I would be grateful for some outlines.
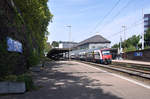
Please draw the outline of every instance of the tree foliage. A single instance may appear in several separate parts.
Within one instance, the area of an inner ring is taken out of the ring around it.
[[[46,43],[45,49],[45,53],[48,53],[50,51],[51,47],[50,43]]]
[[[0,7],[0,29],[0,56],[0,79],[5,76],[14,74],[15,75],[19,75],[25,72],[29,69],[29,67],[37,64],[38,63],[41,56],[44,55],[45,47],[46,47],[47,35],[50,33],[47,31],[47,27],[52,20],[53,15],[50,12],[47,4],[48,0],[1,0]],[[7,48],[8,48],[7,41],[6,37],[10,37],[13,39],[22,43],[23,51],[23,53],[13,52],[8,51]]]
[[[131,46],[137,47],[140,40],[140,35],[136,36],[137,35],[133,35],[133,36],[129,38],[125,41],[123,43],[123,48],[129,48]]]
[[[149,47],[150,45],[150,29],[147,29],[149,30],[145,33],[144,38],[145,43],[146,47]]]
[[[129,38],[123,42],[122,43],[122,47],[124,50],[125,51],[131,51],[136,50],[136,49],[139,44],[140,39],[140,35],[136,36],[137,35],[133,35],[133,36]],[[116,44],[111,47],[113,48],[119,48],[120,44]]]
[[[119,48],[119,45],[121,44],[115,44],[111,47],[114,48]]]
[[[59,47],[59,42],[55,41],[53,41],[51,45],[53,46],[51,47]]]
[[[24,21],[27,31],[28,38],[30,43],[29,45],[31,49],[30,53],[32,54],[31,59],[29,56],[29,59],[30,61],[38,58],[35,58],[43,55],[44,55],[44,51],[46,47],[47,35],[50,33],[47,31],[47,27],[52,20],[51,20],[53,16],[50,12],[47,5],[48,0],[14,0],[14,2],[19,13],[22,17]],[[35,57],[33,58],[35,59],[32,58]]]
[[[46,40],[45,38],[47,34],[48,36],[47,27],[53,16],[50,12],[47,5],[48,0],[14,0],[15,4],[23,18],[25,22],[26,26],[27,27],[29,36],[31,39],[32,46],[41,54],[43,54],[43,52],[45,44],[44,44]]]

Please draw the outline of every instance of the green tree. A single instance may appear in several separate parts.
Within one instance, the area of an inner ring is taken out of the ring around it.
[[[13,74],[18,75],[22,73],[26,72],[29,67],[35,65],[39,62],[40,57],[44,56],[44,52],[46,47],[47,35],[50,33],[47,31],[47,27],[52,20],[53,15],[51,13],[49,9],[47,4],[48,0],[1,0],[0,9],[1,27],[0,34],[1,32],[0,41],[0,80],[3,75],[4,78],[4,76]],[[13,38],[13,39],[22,42],[23,52],[22,54],[13,52],[11,53],[7,51],[7,42],[6,38],[7,36]],[[9,31],[7,32],[2,32],[4,31]]]
[[[50,43],[48,42],[47,41],[45,48],[45,52],[48,53],[50,51],[51,47]]]
[[[51,45],[54,47],[59,47],[59,42],[55,41],[53,41]]]
[[[119,48],[119,44],[115,44],[111,47],[114,48]]]
[[[123,42],[122,43],[122,47],[124,50],[125,51],[131,51],[136,50],[136,48],[139,44],[140,39],[140,35],[136,36],[137,35],[133,35],[133,36],[129,38]],[[120,44],[116,44],[111,47],[113,48],[119,48]]]
[[[34,59],[36,59],[36,57],[39,57],[45,54],[44,53],[46,47],[47,35],[50,33],[47,31],[47,27],[49,24],[49,22],[52,22],[52,18],[53,16],[50,11],[47,5],[48,0],[14,0],[14,2],[16,6],[16,10],[18,10],[18,15],[21,15],[22,18],[26,27],[28,38],[29,40],[30,52],[32,56],[29,56],[29,60],[32,60],[33,58],[32,59],[33,55],[35,57]]]
[[[146,47],[150,46],[150,29],[147,29],[149,30],[145,33],[144,38],[145,43]]]
[[[122,48],[129,48],[131,46],[137,47],[137,46],[139,43],[140,39],[140,35],[136,36],[137,35],[133,35],[133,36],[129,38],[125,41],[123,42],[124,44],[123,43],[124,47]]]

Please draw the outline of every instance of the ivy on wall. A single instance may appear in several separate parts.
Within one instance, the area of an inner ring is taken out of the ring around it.
[[[53,16],[50,12],[47,5],[48,0],[21,0],[23,1],[18,0],[14,0],[15,3],[17,8],[18,8],[20,13],[24,20],[27,28],[28,29],[28,33],[32,42],[32,44],[34,48],[34,50],[38,51],[39,54],[42,55],[45,47],[45,40],[46,42],[45,38],[48,32],[47,31],[47,27]]]
[[[26,71],[27,68],[36,64],[39,62],[39,58],[44,55],[44,51],[46,43],[46,37],[48,34],[47,27],[51,21],[53,16],[50,12],[47,5],[48,0],[12,0],[13,1],[15,6],[11,6],[11,0],[6,0],[2,0],[0,6],[0,29],[0,64],[0,78],[4,75],[16,74],[20,74]],[[23,45],[23,52],[22,54],[18,53],[10,52],[7,51],[7,44],[6,39],[7,35],[15,40],[20,41]]]

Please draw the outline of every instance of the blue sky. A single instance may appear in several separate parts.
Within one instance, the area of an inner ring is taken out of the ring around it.
[[[112,45],[119,42],[120,36],[120,35],[124,36],[123,32],[119,33],[117,32],[122,31],[122,27],[123,25],[127,26],[126,37],[126,38],[131,37],[131,36],[137,34],[135,35],[141,34],[143,30],[143,26],[141,18],[142,18],[142,8],[144,9],[144,13],[150,13],[150,4],[149,0],[120,0],[120,2],[116,8],[109,15],[104,21],[102,21],[104,16],[109,12],[118,0],[49,0],[48,4],[49,8],[54,16],[53,21],[48,27],[48,31],[50,32],[49,39],[48,41],[51,42],[55,40],[56,41],[68,41],[69,39],[68,35],[69,31],[69,29],[64,26],[69,25],[73,26],[72,27],[72,31],[71,40],[77,42],[79,42],[85,39],[94,35],[99,34],[101,35],[112,42]],[[130,2],[128,6],[127,7],[123,9],[123,7],[129,2]],[[116,17],[114,16],[119,15]],[[123,10],[121,11],[122,8]]]

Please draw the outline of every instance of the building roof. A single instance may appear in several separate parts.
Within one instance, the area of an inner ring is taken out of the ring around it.
[[[96,35],[94,36],[93,36],[85,40],[78,43],[77,46],[80,46],[85,44],[94,43],[111,43],[111,42],[100,35]]]
[[[58,42],[60,43],[71,44],[79,44],[77,42],[73,42],[63,41]]]

